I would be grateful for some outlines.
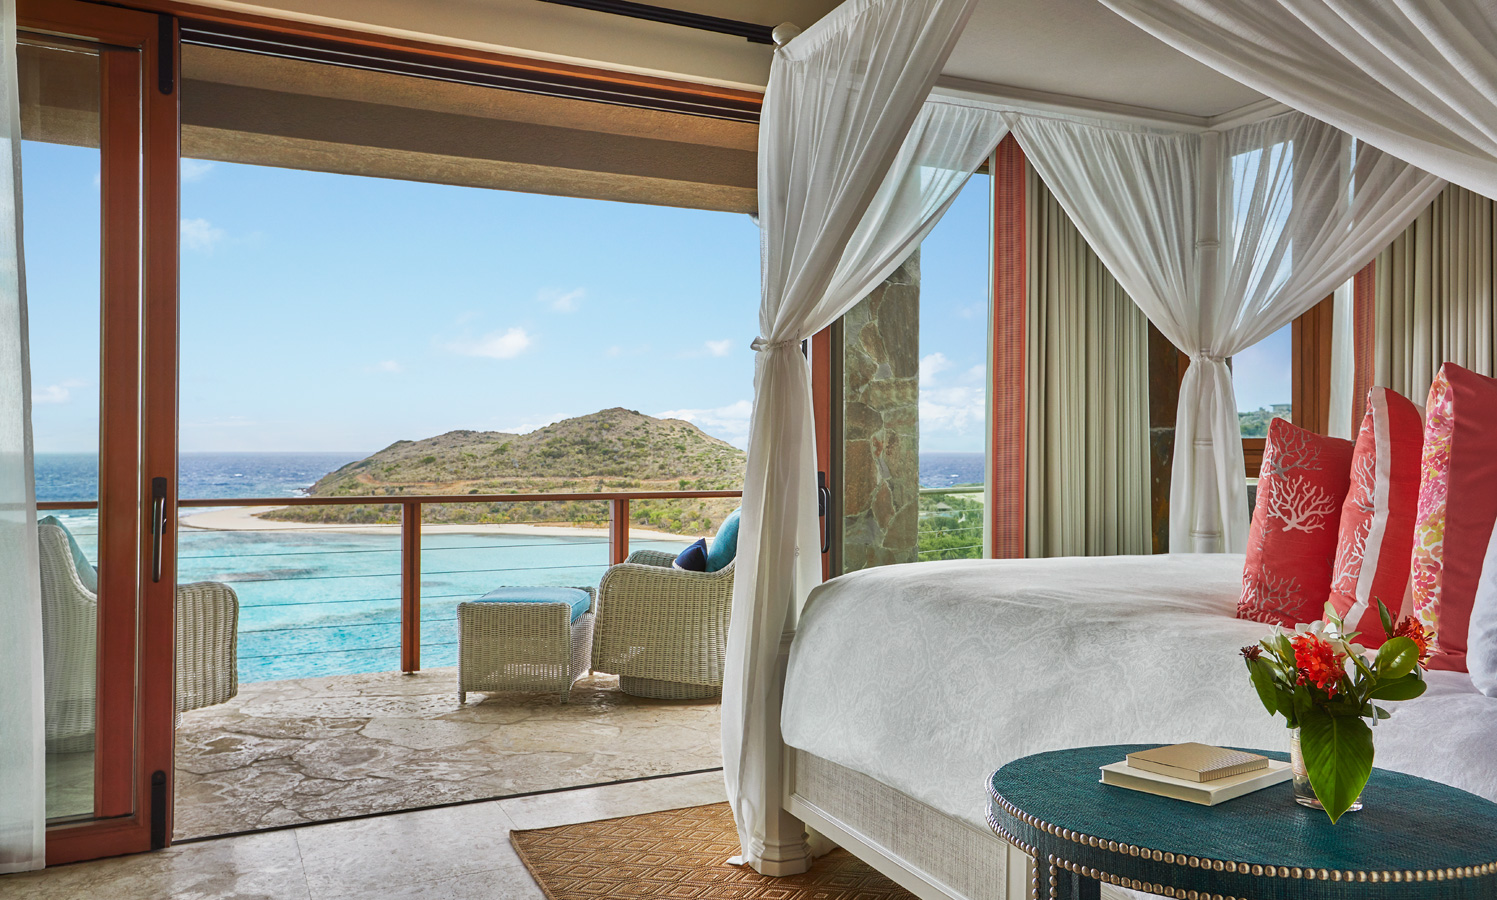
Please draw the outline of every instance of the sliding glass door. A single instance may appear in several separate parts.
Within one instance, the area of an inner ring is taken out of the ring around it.
[[[159,40],[172,47],[170,24],[153,15],[61,0],[37,0],[18,8],[25,257],[43,616],[44,692],[49,864],[160,846],[170,816],[172,566],[170,485],[174,477],[176,248],[175,101],[170,81],[171,59],[158,53]]]

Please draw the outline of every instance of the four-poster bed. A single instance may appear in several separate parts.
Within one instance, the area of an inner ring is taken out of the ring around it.
[[[1146,84],[1127,84],[1135,103],[1034,89],[991,91],[953,77],[932,91],[944,69],[1023,39],[983,13],[1037,6],[972,0],[850,0],[777,52],[766,97],[758,157],[764,284],[742,546],[724,698],[724,764],[745,860],[768,875],[801,871],[808,857],[801,822],[843,844],[924,897],[1001,897],[1024,879],[1004,864],[1005,850],[980,828],[981,777],[972,778],[972,805],[952,800],[963,776],[1046,744],[1120,741],[1144,718],[1123,688],[1156,689],[1197,738],[1261,745],[1270,726],[1223,698],[1236,668],[1207,654],[1190,673],[1214,703],[1192,705],[1191,681],[1128,672],[1091,680],[1056,667],[1065,643],[1033,656],[1005,657],[1012,644],[1034,634],[1065,634],[1068,616],[1099,616],[1123,632],[1097,632],[1136,651],[1126,632],[1210,631],[1209,647],[1228,652],[1263,626],[1229,618],[1241,589],[1248,502],[1228,358],[1281,327],[1345,283],[1411,222],[1449,180],[1489,194],[1497,189],[1497,97],[1490,14],[1472,2],[1452,10],[1371,10],[1342,0],[1284,0],[1272,7],[1233,0],[1102,0],[1119,15],[1178,49],[1147,48],[1174,65],[1198,59],[1263,93],[1208,116],[1179,110],[1179,93],[1148,110]],[[857,300],[918,244],[977,161],[1009,130],[1102,261],[1152,321],[1191,360],[1181,387],[1171,494],[1171,550],[1213,556],[907,566],[843,577],[821,588],[798,617],[815,583],[810,399],[804,363],[794,348]],[[1497,731],[1497,706],[1452,672],[1379,759],[1497,797],[1479,750]],[[1438,760],[1422,754],[1419,726],[1454,720],[1476,728],[1476,737]],[[1009,719],[1037,709],[1063,726],[1030,744],[1004,730]],[[951,667],[942,680],[900,654],[915,633],[925,653]],[[1076,695],[1121,710],[1111,722],[1089,721]],[[964,687],[966,704],[932,701],[954,685]],[[1056,4],[1061,23],[1085,4]],[[899,640],[868,631],[869,621],[882,622]]]

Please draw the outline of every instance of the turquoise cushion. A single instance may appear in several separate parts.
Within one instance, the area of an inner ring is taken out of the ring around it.
[[[95,568],[82,549],[69,529],[55,516],[47,516],[38,520],[38,524],[46,524],[55,526],[61,529],[66,537],[70,547],[76,571],[83,586],[92,593],[98,594],[97,573]]]
[[[571,606],[570,622],[575,622],[591,608],[591,597],[587,591],[575,588],[557,587],[504,587],[493,590],[479,598],[477,602],[521,603],[565,603]]]
[[[739,527],[740,509],[735,509],[721,524],[711,543],[708,554],[706,571],[711,572],[719,571],[732,562],[736,555]]]

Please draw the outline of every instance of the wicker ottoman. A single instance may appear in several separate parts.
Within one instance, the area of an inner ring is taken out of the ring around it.
[[[558,691],[566,703],[573,683],[590,671],[593,633],[597,604],[595,588],[500,588],[479,600],[458,604],[458,703],[465,703],[467,692],[532,691]],[[566,599],[552,597],[558,590],[586,592],[587,610],[571,622],[573,607]]]

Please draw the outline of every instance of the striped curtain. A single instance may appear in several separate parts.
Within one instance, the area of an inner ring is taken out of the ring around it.
[[[1025,552],[1030,558],[1151,553],[1147,319],[1102,264],[1032,167],[1026,178],[1027,290],[1026,455]]]
[[[1377,259],[1375,267],[1375,378],[1378,385],[1389,387],[1423,405],[1433,379],[1442,362],[1450,361],[1489,376],[1494,374],[1494,358],[1497,354],[1497,296],[1494,292],[1494,257],[1497,253],[1497,229],[1493,229],[1497,203],[1469,190],[1451,184]]]

